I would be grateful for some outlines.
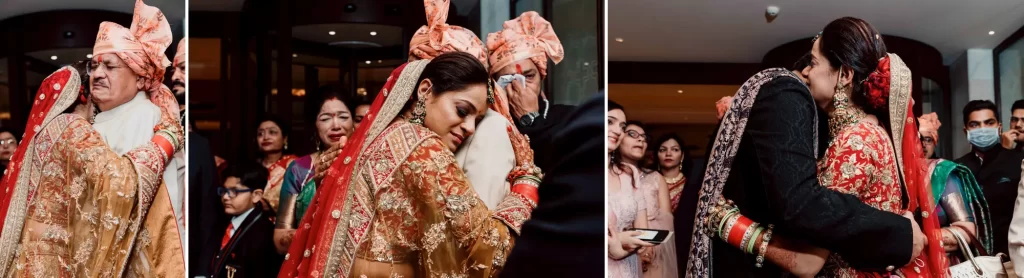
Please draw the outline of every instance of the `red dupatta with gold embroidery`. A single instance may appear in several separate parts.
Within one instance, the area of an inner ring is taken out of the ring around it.
[[[22,173],[31,173],[23,169],[27,164],[30,168],[32,163],[25,163],[39,155],[29,152],[34,149],[36,143],[34,139],[41,128],[51,121],[78,100],[81,81],[78,71],[71,67],[65,67],[49,75],[42,83],[36,94],[22,141],[14,153],[0,185],[3,189],[0,193],[0,218],[3,222],[3,226],[0,232],[0,277],[6,277],[6,271],[5,267],[10,265],[20,239],[25,218],[28,201],[32,198],[33,192],[27,176],[22,177]],[[17,204],[12,210],[12,204]]]
[[[363,161],[355,161],[363,151],[399,114],[412,95],[416,82],[429,60],[421,60],[407,63],[396,68],[389,77],[385,85],[375,99],[365,119],[369,120],[371,124],[360,125],[330,168],[326,174],[312,203],[307,210],[299,224],[278,277],[320,277],[325,272],[346,274],[352,261],[351,254],[330,254],[332,245],[339,236],[351,240],[346,234],[336,234],[336,231],[347,231],[348,221],[339,221],[351,213],[351,208],[345,205],[351,197],[349,187],[354,170]]]
[[[888,89],[888,102],[893,143],[897,160],[908,196],[907,207],[909,211],[922,210],[922,216],[920,226],[928,241],[926,248],[919,258],[914,258],[911,263],[903,269],[904,274],[910,277],[949,277],[949,264],[941,243],[941,229],[937,217],[929,214],[935,211],[936,202],[932,197],[931,186],[926,183],[927,173],[927,163],[923,157],[919,132],[912,109],[914,102],[911,96],[912,82],[911,71],[898,55],[891,53],[881,61],[875,73],[871,74],[865,84],[869,91]]]

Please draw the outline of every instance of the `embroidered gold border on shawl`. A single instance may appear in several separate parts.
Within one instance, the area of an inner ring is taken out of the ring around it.
[[[429,60],[421,60],[407,63],[391,91],[381,91],[387,96],[380,111],[375,116],[360,153],[364,152],[390,124],[393,119],[397,116],[408,101],[416,88],[418,79]],[[327,242],[321,241],[317,243],[329,243],[329,251],[322,271],[323,275],[332,275],[340,273],[342,277],[347,277],[352,265],[354,251],[343,255],[345,248],[354,248],[359,245],[349,241],[348,229],[351,221],[338,221],[334,231],[333,237],[329,238]],[[349,189],[345,196],[338,196],[344,199],[344,204],[340,219],[345,220],[352,219],[355,202],[357,179],[353,178],[349,182]],[[361,168],[367,163],[361,156],[355,160],[356,166],[352,177],[358,177]],[[339,200],[330,200],[330,204],[337,203]],[[311,262],[315,265],[319,262]]]
[[[36,149],[38,141],[31,139],[24,157],[28,163],[23,161],[19,167],[23,167],[17,178],[14,191],[7,215],[3,221],[2,233],[0,231],[0,277],[6,277],[12,269],[12,264],[19,245],[27,210],[27,198],[30,191],[34,191],[33,184],[31,177],[33,161],[37,157]],[[79,73],[73,67],[64,67],[71,72],[69,79],[63,86],[57,100],[45,117],[40,128],[49,127],[62,129],[67,126],[68,118],[61,118],[63,124],[51,125],[54,119],[75,102],[78,96],[78,91],[81,85],[81,79]],[[43,79],[48,79],[62,70],[58,70]],[[38,132],[35,137],[39,136]]]
[[[889,53],[890,65],[890,98],[889,102],[890,124],[892,131],[893,146],[894,146],[898,170],[904,186],[906,186],[906,179],[904,171],[904,159],[902,149],[902,142],[904,134],[905,121],[913,119],[907,119],[909,104],[911,97],[911,73],[909,69],[898,55]]]

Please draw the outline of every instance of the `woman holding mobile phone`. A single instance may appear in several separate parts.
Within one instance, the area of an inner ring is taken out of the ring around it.
[[[669,189],[665,180],[659,172],[643,168],[640,163],[644,158],[650,141],[643,124],[638,121],[628,121],[618,151],[621,155],[622,162],[638,169],[639,182],[638,187],[640,194],[644,200],[649,228],[659,230],[672,231],[674,227]],[[674,238],[662,238],[655,235],[660,233],[649,232],[651,237],[644,237],[643,240],[665,240],[655,247],[640,251],[642,269],[645,277],[678,277]]]

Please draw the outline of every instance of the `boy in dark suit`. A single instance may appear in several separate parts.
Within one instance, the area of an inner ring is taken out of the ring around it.
[[[273,242],[273,233],[274,225],[266,216],[261,206],[257,205],[262,199],[263,189],[269,174],[266,168],[254,163],[239,163],[228,168],[223,186],[216,190],[223,205],[225,214],[229,216],[229,221],[219,224],[211,234],[209,242],[218,242],[207,247],[209,254],[213,254],[210,264],[211,277],[262,277],[275,276],[278,272],[283,259],[276,251]]]

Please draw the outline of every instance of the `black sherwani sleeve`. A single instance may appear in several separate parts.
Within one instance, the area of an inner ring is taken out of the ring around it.
[[[745,131],[744,140],[751,140],[755,150],[759,173],[753,173],[761,176],[770,214],[779,221],[780,232],[792,238],[807,240],[813,245],[825,248],[838,253],[852,266],[867,270],[881,270],[891,265],[897,267],[903,266],[911,260],[912,246],[912,230],[909,220],[897,214],[881,211],[864,204],[854,196],[827,189],[818,183],[814,150],[814,139],[811,135],[817,127],[813,123],[815,105],[803,84],[789,78],[782,78],[764,85],[754,105]]]
[[[605,258],[604,237],[604,175],[606,167],[603,162],[605,154],[604,147],[604,94],[585,103],[565,119],[564,124],[554,135],[553,155],[557,160],[551,169],[544,169],[547,173],[539,189],[539,202],[530,219],[523,225],[521,235],[517,240],[500,277],[602,277]]]
[[[563,125],[569,115],[575,107],[564,105],[551,105],[546,117],[537,117],[530,126],[525,126],[519,123],[518,119],[515,119],[517,127],[521,132],[529,137],[531,147],[534,151],[535,161],[537,166],[546,171],[556,163],[557,157],[550,154],[559,151],[554,149],[553,142],[555,134]],[[543,103],[540,107],[543,109]],[[541,114],[545,113],[542,110]]]

